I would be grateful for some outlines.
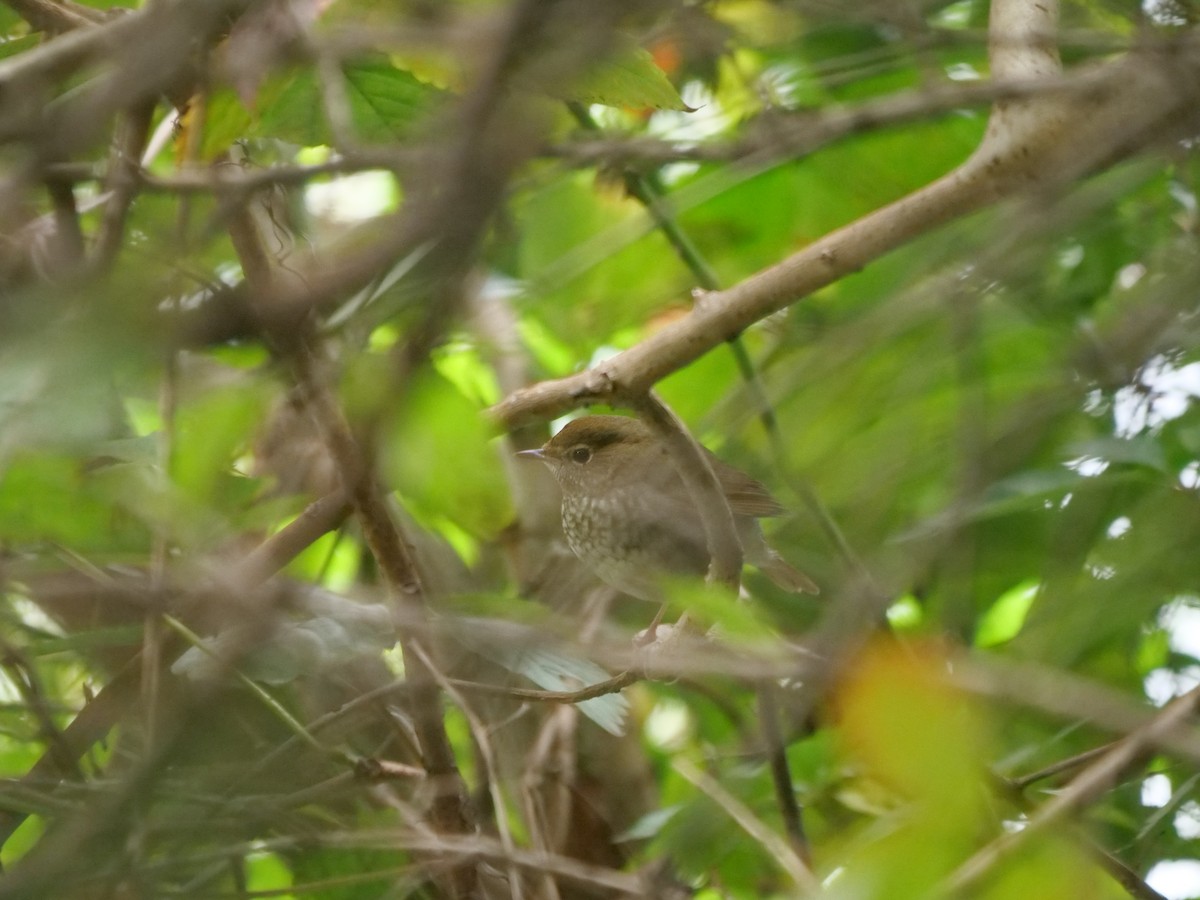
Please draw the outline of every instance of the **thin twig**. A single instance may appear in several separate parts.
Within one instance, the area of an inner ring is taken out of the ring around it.
[[[97,695],[88,701],[62,732],[63,759],[59,753],[48,751],[22,776],[21,783],[40,784],[58,781],[71,775],[76,761],[115,726],[138,699],[142,664],[140,658],[131,661],[103,686]],[[312,504],[294,521],[264,541],[235,568],[231,581],[242,590],[259,585],[346,517],[348,507],[342,495],[331,495]],[[0,810],[0,847],[27,817],[20,813]]]
[[[778,863],[797,888],[807,894],[816,894],[819,889],[819,883],[810,869],[787,842],[782,839],[769,828],[744,804],[730,793],[717,781],[694,765],[688,758],[680,756],[675,758],[672,763],[673,769],[714,801],[752,838],[760,843]]]
[[[1081,828],[1070,828],[1071,837],[1089,852],[1097,862],[1137,900],[1166,900],[1161,895],[1147,884],[1143,878]],[[1076,768],[1108,752],[1115,746],[1115,742],[1088,750],[1018,779],[1013,780],[1000,777],[997,781],[1003,793],[1028,816],[1032,805],[1022,792],[1025,787],[1038,780]],[[1138,836],[1139,840],[1152,824],[1148,821]]]
[[[767,755],[777,802],[786,832],[797,855],[808,867],[812,865],[811,853],[786,754],[786,748],[779,727],[779,712],[775,697],[776,686],[768,681],[759,684],[757,691],[761,732]]]
[[[547,872],[596,890],[622,897],[651,899],[641,878],[606,867],[589,864],[566,856],[517,848],[510,853],[495,839],[481,834],[463,835],[446,835],[406,826],[394,828],[334,830],[316,835],[309,834],[299,837],[265,837],[245,844],[198,851],[147,864],[145,871],[152,872],[181,863],[195,865],[258,851],[287,853],[311,847],[314,840],[319,838],[320,846],[345,849],[404,849],[427,856],[440,855],[459,865],[482,860],[501,863],[511,862],[533,872]]]
[[[523,761],[520,782],[520,797],[532,846],[545,852],[558,852],[568,845],[572,811],[577,799],[576,795],[578,758],[578,711],[573,707],[559,706],[544,717]],[[549,872],[541,873],[540,884],[546,900],[561,900],[561,892],[557,881]]]
[[[1175,731],[1195,714],[1200,704],[1200,686],[1171,702],[1141,728],[1127,735],[1087,768],[1066,787],[1036,811],[1020,831],[1005,833],[978,851],[958,868],[942,885],[941,895],[958,896],[978,886],[996,867],[1035,837],[1065,818],[1093,802],[1114,784],[1122,773],[1157,746],[1163,737]]]
[[[863,132],[912,121],[925,121],[937,115],[995,102],[1052,96],[1084,96],[1094,88],[1098,76],[1094,70],[1087,69],[1049,77],[965,82],[929,85],[852,105],[833,106],[817,111],[789,112],[773,109],[769,126],[756,130],[754,121],[747,122],[749,134],[737,140],[694,142],[644,136],[608,136],[575,138],[548,147],[543,154],[575,167],[624,166],[635,170],[681,162],[715,162],[759,164],[768,160],[793,160],[810,154],[840,140]]]
[[[1116,742],[1110,742],[1058,761],[1034,772],[1019,777],[1005,779],[1008,786],[1017,791],[1022,791],[1030,785],[1042,780],[1080,767],[1111,750]]]
[[[1122,692],[1069,672],[1034,663],[1008,660],[989,654],[974,654],[954,657],[950,678],[955,686],[972,694],[999,699],[1042,712],[1056,718],[1072,722],[1082,720],[1097,729],[1117,734],[1144,732],[1156,718],[1158,712]],[[1182,727],[1171,731],[1152,734],[1157,749],[1193,763],[1200,763],[1200,730]]]
[[[130,207],[136,197],[139,186],[137,175],[148,138],[156,101],[148,100],[133,105],[120,116],[103,188],[109,194],[103,213],[90,266],[92,272],[103,272],[110,268],[125,241],[125,225]]]
[[[45,184],[53,206],[52,212],[54,241],[48,274],[52,280],[68,279],[82,267],[85,255],[85,244],[80,221],[80,216],[72,183],[47,174]]]
[[[430,658],[426,655],[421,647],[417,646],[414,651],[421,655],[425,665],[466,718],[482,761],[493,810],[493,818],[501,844],[507,854],[511,855],[515,847],[509,824],[509,812],[501,787],[501,773],[497,764],[496,755],[485,724]],[[525,891],[520,871],[514,863],[508,866],[509,887],[513,900],[524,900]]]
[[[310,731],[261,685],[233,666],[224,658],[224,654],[212,649],[203,639],[174,616],[165,615],[161,618],[169,627],[186,640],[188,644],[214,659],[230,667],[235,678],[268,709],[295,735],[311,748],[319,753],[345,761],[345,756],[325,746],[312,735]]]
[[[1085,835],[1082,838],[1088,850],[1104,869],[1136,900],[1169,900],[1166,896],[1155,890],[1135,871],[1109,851]]]
[[[248,280],[259,302],[255,311],[283,354],[289,359],[309,411],[324,438],[337,465],[371,553],[378,564],[394,606],[405,624],[399,636],[408,684],[409,704],[425,770],[434,789],[430,819],[442,834],[464,834],[470,830],[465,803],[466,793],[443,721],[435,672],[430,663],[426,594],[413,557],[412,549],[392,518],[371,467],[322,376],[313,348],[308,344],[300,320],[279,312],[288,303],[277,293],[272,264],[245,213],[233,217],[234,239]],[[478,878],[475,865],[456,865],[449,873],[448,887],[454,896],[474,896]],[[356,277],[370,277],[384,258],[371,254],[362,266],[350,266]],[[304,294],[323,290],[325,286],[298,280]],[[391,240],[376,248],[391,256]]]
[[[445,834],[466,834],[471,829],[465,804],[466,793],[443,719],[438,688],[434,675],[427,663],[428,631],[426,594],[409,545],[392,518],[378,486],[332,394],[319,377],[311,349],[302,344],[292,349],[291,360],[298,386],[304,391],[305,401],[338,466],[368,546],[381,571],[393,604],[406,613],[408,626],[399,636],[410,693],[410,707],[424,765],[434,789],[430,813],[434,826]],[[454,896],[466,898],[475,893],[478,875],[474,865],[456,866],[449,874],[449,886]]]
[[[448,682],[454,686],[468,691],[506,696],[519,699],[568,704],[576,704],[618,692],[642,679],[642,675],[635,670],[630,669],[610,679],[573,691],[554,691],[523,688],[453,679]]]
[[[70,743],[65,737],[63,731],[55,721],[36,669],[31,662],[19,648],[0,636],[0,651],[3,655],[0,666],[10,671],[9,679],[17,688],[28,710],[38,727],[39,736],[47,745],[47,754],[53,758],[55,765],[71,779],[82,779],[83,773],[78,764],[78,756],[72,752]]]

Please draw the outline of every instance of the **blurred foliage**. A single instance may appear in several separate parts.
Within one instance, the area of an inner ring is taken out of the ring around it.
[[[750,570],[752,606],[685,584],[671,598],[714,632],[711,663],[575,707],[477,692],[469,683],[563,691],[617,673],[611,659],[653,612],[619,600],[601,621],[589,612],[603,592],[583,573],[521,567],[543,483],[519,469],[484,413],[515,385],[505,355],[518,357],[525,381],[567,375],[646,338],[686,313],[704,277],[626,186],[634,174],[660,189],[667,214],[722,286],[730,286],[954,168],[984,135],[988,109],[978,102],[850,132],[809,154],[786,150],[788,128],[870,102],[987,77],[984,0],[840,3],[717,0],[657,4],[627,18],[612,52],[570,81],[503,84],[545,120],[537,156],[517,171],[473,260],[472,311],[439,322],[422,245],[320,319],[324,370],[389,496],[431,596],[451,744],[485,835],[646,876],[652,896],[791,897],[796,889],[756,826],[790,840],[764,740],[759,677],[722,671],[722,654],[774,665],[810,636],[857,629],[848,658],[818,657],[813,678],[776,679],[782,746],[817,880],[830,897],[932,897],[972,854],[1024,826],[1079,767],[1022,784],[1020,778],[1122,736],[1101,709],[1065,710],[1037,696],[990,698],[959,678],[959,660],[1001,661],[1089,684],[1134,718],[1191,689],[1200,677],[1200,340],[1196,325],[1200,161],[1193,140],[1143,153],[1056,196],[1002,205],[918,239],[739,335],[754,379],[723,346],[662,381],[658,391],[708,446],[770,486],[791,514],[768,524],[774,546],[823,586],[822,599],[788,597]],[[422,789],[411,780],[369,781],[355,760],[418,762],[394,639],[376,564],[355,521],[311,545],[262,591],[234,580],[241,559],[338,484],[338,473],[295,392],[280,347],[252,332],[180,348],[162,317],[246,287],[231,224],[253,202],[274,265],[300,273],[312,249],[347,259],[410,208],[409,158],[438,157],[471,111],[460,104],[507,3],[341,0],[296,6],[304,36],[285,42],[259,21],[224,38],[244,54],[177,107],[158,97],[150,181],[138,181],[112,264],[72,267],[54,255],[66,215],[91,253],[106,225],[110,131],[71,159],[47,158],[36,136],[5,130],[0,174],[14,182],[0,219],[0,853],[0,897],[43,896],[21,878],[49,877],[58,897],[442,897],[407,841],[421,835]],[[1200,780],[1193,759],[1158,746],[1077,815],[1077,827],[1044,830],[998,864],[972,897],[1125,897],[1115,864],[1169,893],[1155,866],[1200,858]],[[1189,32],[1193,3],[1065,2],[1062,55],[1072,65],[1108,58],[1137,40]],[[0,10],[0,59],[16,64],[56,44],[7,8]],[[299,174],[262,191],[220,192],[186,179],[197,174],[264,176],[271,166]],[[837,619],[861,592],[863,571],[887,603],[861,622]],[[708,772],[740,806],[737,811],[680,774],[679,759]],[[57,164],[79,164],[68,213],[51,199]],[[488,896],[509,896],[514,868],[489,859]],[[661,165],[637,157],[638,139],[665,141],[678,157]],[[563,877],[559,897],[614,896],[614,890]],[[364,197],[356,171],[386,172],[387,192]],[[63,101],[105,75],[99,66],[61,85]],[[129,675],[158,653],[160,681]],[[551,896],[526,868],[523,896]],[[511,329],[486,324],[488,303],[502,309]],[[752,139],[772,150],[739,158],[735,148]],[[595,140],[614,145],[596,157],[575,152]],[[58,851],[82,833],[78,859]]]

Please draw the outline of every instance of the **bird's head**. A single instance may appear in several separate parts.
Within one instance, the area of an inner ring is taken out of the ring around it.
[[[664,449],[645,425],[637,419],[619,416],[593,415],[571,421],[540,449],[523,451],[517,455],[540,460],[548,465],[566,494],[585,493],[629,481],[636,481],[644,467],[657,461],[669,465],[664,458]]]

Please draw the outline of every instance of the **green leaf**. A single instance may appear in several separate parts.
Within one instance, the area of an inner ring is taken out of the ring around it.
[[[581,76],[564,93],[554,86],[547,86],[548,92],[563,99],[635,109],[647,108],[665,110],[692,111],[684,102],[665,74],[655,63],[651,54],[635,44],[627,43],[604,61]]]
[[[984,520],[1047,506],[1057,505],[1066,494],[1083,486],[1088,481],[1082,475],[1065,467],[1021,471],[995,482],[987,489],[979,502],[969,509],[969,519],[974,520]],[[945,514],[922,524],[910,534],[936,531],[956,521],[954,514]]]
[[[721,639],[741,643],[772,642],[775,633],[754,604],[743,601],[728,590],[709,585],[697,579],[664,579],[667,583],[669,604],[679,613],[686,612],[715,627]]]
[[[272,138],[303,146],[332,144],[321,86],[312,68],[271,76],[258,90],[251,107],[247,108],[231,88],[223,88],[214,92],[209,101],[202,156],[210,160],[224,152],[234,141],[250,138]],[[384,57],[371,57],[346,63],[343,69],[346,99],[357,138],[366,142],[403,138],[445,92],[420,81],[410,73],[393,65]]]
[[[5,842],[0,853],[0,863],[7,869],[19,860],[28,852],[36,847],[46,830],[46,819],[37,815],[32,815],[25,818]]]
[[[485,362],[477,347],[466,341],[448,343],[436,349],[431,356],[431,360],[438,373],[457,388],[465,397],[481,406],[490,406],[500,400],[500,391],[494,370]]]
[[[0,41],[0,59],[5,59],[37,47],[44,41],[40,34],[32,34]]]
[[[80,553],[115,553],[147,547],[148,532],[135,518],[113,508],[104,485],[104,469],[88,475],[82,461],[71,457],[43,454],[23,456],[12,461],[0,476],[0,532],[6,541],[18,543],[46,541],[60,543]]]
[[[292,873],[283,857],[275,853],[260,851],[247,855],[244,861],[245,868],[246,888],[248,892],[278,893],[292,886]]]
[[[64,329],[64,333],[37,340],[15,340],[0,348],[0,468],[9,454],[36,448],[53,452],[88,451],[97,442],[110,438],[119,430],[122,410],[110,380],[117,361],[106,355],[114,349],[99,342],[88,344],[85,325],[74,329]]]
[[[230,508],[229,500],[239,502],[257,489],[257,482],[233,474],[235,461],[250,449],[249,442],[267,415],[268,385],[246,377],[239,377],[231,383],[208,391],[193,402],[183,404],[177,412],[172,470],[173,479],[185,493],[196,500]]]
[[[650,839],[658,836],[667,824],[683,807],[678,804],[653,810],[643,816],[616,838],[617,842],[624,842]]]
[[[977,647],[992,647],[1008,641],[1015,637],[1020,631],[1039,590],[1039,583],[1034,580],[1020,583],[1000,596],[984,614],[980,619],[975,634],[974,642]]]
[[[1165,474],[1169,471],[1164,451],[1157,438],[1149,435],[1144,435],[1128,438],[1122,438],[1113,436],[1093,438],[1068,445],[1067,452],[1087,458],[1094,458],[1110,463],[1147,467]]]
[[[493,436],[483,418],[481,405],[465,397],[456,386],[434,373],[411,386],[405,416],[397,425],[391,449],[383,463],[405,506],[419,522],[452,543],[499,531],[511,515],[511,501],[507,491],[501,461]],[[348,389],[376,399],[379,381],[357,376]]]
[[[296,887],[290,896],[310,898],[317,900],[376,900],[390,894],[411,864],[406,855],[395,849],[383,849],[387,844],[342,847],[322,846],[320,841],[306,842],[288,856]],[[380,816],[373,822],[371,816],[360,813],[349,831],[387,827],[393,823]]]

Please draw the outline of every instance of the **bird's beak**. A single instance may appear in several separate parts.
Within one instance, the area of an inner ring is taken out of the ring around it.
[[[519,457],[534,459],[544,462],[549,461],[543,449],[539,448],[537,449],[533,449],[518,451],[515,455]]]

